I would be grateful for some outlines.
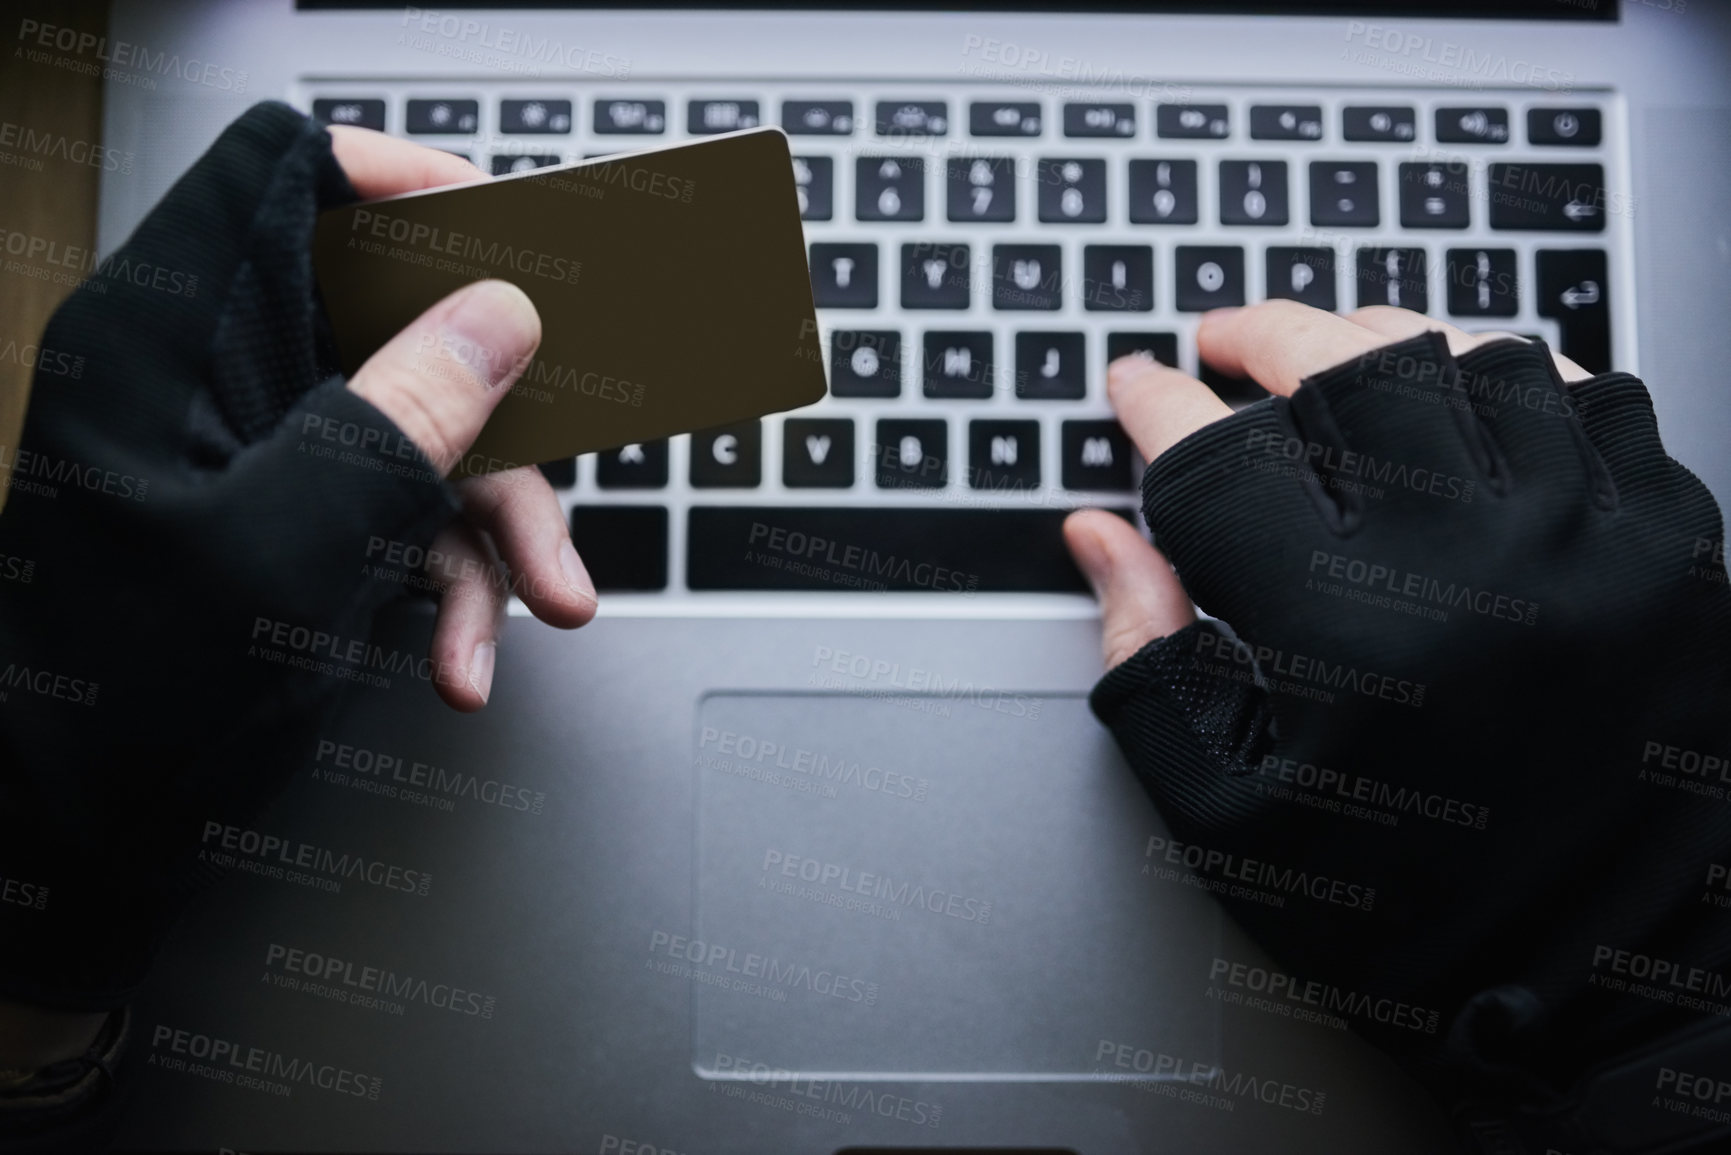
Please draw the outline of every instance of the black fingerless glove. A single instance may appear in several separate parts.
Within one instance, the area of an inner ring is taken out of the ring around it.
[[[1693,1076],[1730,1080],[1731,983],[1731,755],[1731,614],[1719,511],[1704,485],[1664,453],[1646,388],[1620,372],[1564,387],[1544,346],[1510,339],[1453,359],[1438,333],[1369,353],[1193,434],[1154,461],[1143,478],[1146,518],[1195,603],[1232,628],[1205,621],[1151,644],[1105,676],[1091,697],[1173,832],[1148,846],[1150,873],[1199,876],[1286,971],[1282,989],[1341,1017],[1428,1082],[1486,1150],[1657,1151],[1659,1139],[1715,1134]]]
[[[56,312],[40,344],[67,359],[44,359],[36,375],[21,446],[0,448],[13,463],[10,498],[0,520],[0,888],[0,996],[71,1009],[111,1009],[127,1000],[143,978],[155,945],[191,893],[214,872],[198,859],[205,824],[248,822],[288,779],[290,765],[345,685],[345,663],[330,652],[367,638],[373,611],[397,589],[365,568],[370,537],[425,544],[456,507],[444,482],[387,418],[334,377],[310,267],[309,240],[318,210],[356,199],[322,129],[282,104],[260,104],[231,126],[120,248]],[[315,638],[337,639],[312,654]]]

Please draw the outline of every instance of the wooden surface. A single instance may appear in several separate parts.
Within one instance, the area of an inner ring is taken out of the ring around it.
[[[35,46],[18,38],[20,23],[15,12],[0,42],[0,183],[0,229],[90,251],[95,245],[100,168],[68,160],[101,144],[102,79],[83,70],[32,61],[19,50]],[[35,343],[54,310],[72,287],[3,268],[13,260],[39,269],[45,264],[0,251],[0,463],[0,510],[11,490],[5,482],[15,455],[29,396]],[[40,6],[39,21],[101,36],[107,24],[107,0],[62,0]],[[92,52],[80,56],[48,51],[49,57],[91,60]]]

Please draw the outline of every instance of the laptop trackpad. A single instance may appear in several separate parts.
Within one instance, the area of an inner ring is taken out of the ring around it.
[[[1121,1040],[1204,1061],[1218,1058],[1217,1005],[1204,998],[1210,962],[1219,946],[1219,914],[1207,896],[1143,876],[1144,848],[1159,819],[1082,697],[991,692],[980,696],[716,693],[699,701],[694,764],[696,779],[695,925],[691,942],[666,944],[661,954],[693,981],[695,1070],[707,1078],[749,1077],[766,1069],[810,1076],[966,1078],[988,1075],[1089,1079],[1101,1040]]]

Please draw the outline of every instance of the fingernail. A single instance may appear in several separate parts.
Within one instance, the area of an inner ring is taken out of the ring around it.
[[[474,648],[469,668],[469,684],[480,696],[484,703],[488,701],[491,689],[496,658],[496,642],[486,641],[477,644]]]
[[[559,563],[571,590],[580,598],[595,601],[597,597],[593,582],[572,543],[566,539],[559,548]]]
[[[1137,349],[1114,360],[1108,365],[1108,377],[1123,377],[1127,375],[1142,372],[1158,363],[1147,350]]]
[[[1073,532],[1073,553],[1080,569],[1098,598],[1107,583],[1111,567],[1111,560],[1102,538],[1096,531],[1085,526]]]
[[[466,288],[440,329],[445,353],[468,367],[490,389],[515,381],[540,343],[541,323],[533,304],[522,290],[504,281],[483,281]]]

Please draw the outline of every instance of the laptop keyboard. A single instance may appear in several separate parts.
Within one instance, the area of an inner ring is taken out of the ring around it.
[[[574,537],[600,589],[670,595],[727,590],[925,591],[942,593],[1082,591],[1057,528],[1068,509],[1100,505],[1134,519],[1141,463],[1104,398],[1105,364],[1136,349],[1198,375],[1235,407],[1265,396],[1259,387],[1198,365],[1193,336],[1200,311],[1281,296],[1337,312],[1375,303],[1404,306],[1464,327],[1541,336],[1593,372],[1611,367],[1611,250],[1626,240],[1630,202],[1606,141],[1607,94],[1438,90],[1179,89],[1126,100],[1122,86],[1031,91],[951,80],[933,83],[737,84],[609,83],[604,90],[535,82],[306,82],[300,101],[324,122],[365,125],[458,153],[499,174],[769,124],[789,133],[831,395],[799,412],[542,466],[569,507]]]

